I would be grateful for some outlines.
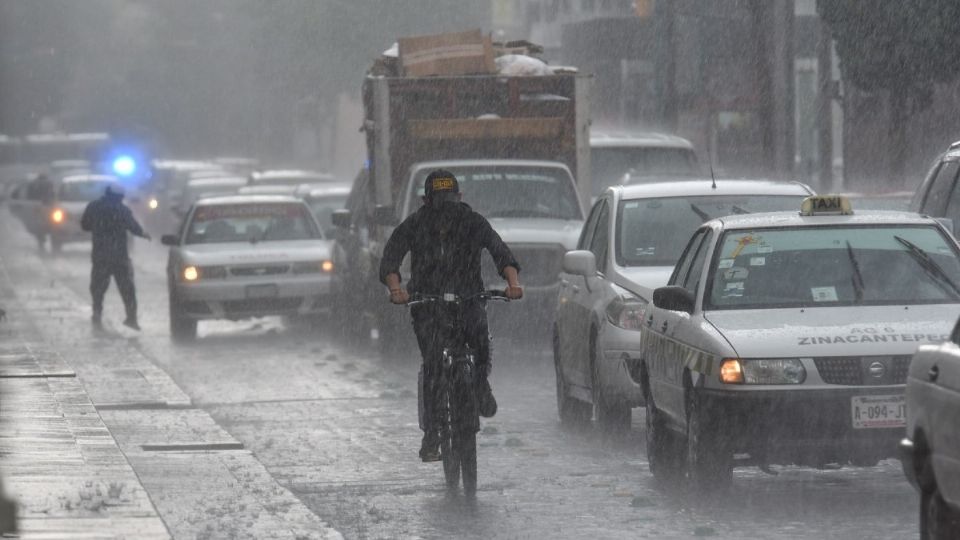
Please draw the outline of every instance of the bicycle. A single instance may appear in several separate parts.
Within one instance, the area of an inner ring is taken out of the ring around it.
[[[407,304],[408,307],[425,304],[435,304],[441,309],[435,315],[441,352],[440,367],[434,387],[434,419],[439,431],[441,458],[448,489],[456,489],[462,479],[464,492],[470,495],[475,494],[477,483],[477,467],[476,434],[479,430],[479,406],[476,391],[476,375],[475,352],[466,345],[465,324],[461,307],[466,302],[476,300],[487,301],[492,300],[509,301],[504,292],[491,290],[460,298],[455,294],[433,295],[415,294]],[[422,416],[423,384],[423,373],[421,368],[418,397]]]

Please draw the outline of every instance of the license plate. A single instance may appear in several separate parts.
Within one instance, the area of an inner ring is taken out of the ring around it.
[[[856,396],[851,399],[853,429],[887,428],[906,427],[906,401],[904,395],[875,395],[873,396]]]
[[[265,285],[251,285],[246,287],[246,294],[247,298],[275,298],[278,294],[277,284],[267,284]]]

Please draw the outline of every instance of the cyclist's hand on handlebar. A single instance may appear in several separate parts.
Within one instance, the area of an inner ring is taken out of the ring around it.
[[[523,296],[523,288],[518,285],[514,286],[508,285],[505,290],[504,293],[506,297],[512,300],[520,300]]]
[[[390,290],[390,303],[401,305],[406,304],[410,301],[410,296],[408,292],[403,288],[396,288]]]

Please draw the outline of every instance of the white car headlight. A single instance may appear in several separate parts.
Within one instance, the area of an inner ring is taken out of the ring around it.
[[[800,384],[804,382],[806,377],[806,371],[800,360],[795,358],[771,359],[739,359],[730,358],[722,360],[720,368],[720,381],[729,384],[746,384],[769,385]]]
[[[606,312],[606,317],[611,324],[620,328],[628,330],[640,330],[648,303],[635,295],[629,294],[618,296],[607,305]]]

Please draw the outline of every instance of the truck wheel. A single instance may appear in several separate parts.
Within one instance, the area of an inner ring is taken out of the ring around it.
[[[553,342],[554,361],[555,367],[557,407],[560,420],[562,425],[566,427],[581,427],[589,421],[590,411],[589,405],[573,398],[568,395],[568,386],[562,371],[560,352],[559,339],[558,335],[554,331]]]
[[[920,534],[921,540],[948,540],[960,537],[960,514],[946,503],[939,491],[938,487],[934,486],[933,491],[921,492],[920,519]]]
[[[604,432],[612,434],[624,433],[629,431],[632,417],[631,407],[626,403],[604,395],[599,373],[598,360],[602,354],[598,347],[598,341],[595,335],[591,335],[591,369],[592,377],[591,381],[594,409],[597,422]]]
[[[696,491],[716,491],[728,489],[732,482],[733,460],[732,453],[722,439],[722,435],[712,428],[706,416],[701,397],[693,390],[689,390],[687,401],[686,473],[689,487]]]
[[[174,341],[183,342],[191,341],[195,339],[197,335],[197,331],[198,321],[187,317],[179,303],[176,299],[173,294],[169,294],[169,316],[171,337]]]

